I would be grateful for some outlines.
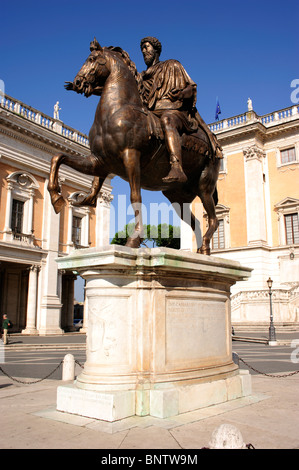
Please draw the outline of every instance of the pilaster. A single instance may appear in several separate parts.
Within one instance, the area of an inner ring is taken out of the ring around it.
[[[249,246],[261,245],[267,243],[266,220],[264,185],[263,160],[265,157],[265,152],[255,145],[243,150],[244,157],[245,175],[246,210],[247,220],[247,242]]]
[[[28,334],[33,335],[38,333],[36,326],[37,301],[38,291],[38,274],[40,269],[39,266],[34,265],[30,267],[29,275],[28,298],[27,305],[26,328],[21,332],[24,334]]]
[[[113,197],[110,191],[106,190],[101,190],[98,198],[96,212],[96,246],[98,247],[110,244],[109,243],[110,235],[109,231],[110,227],[110,216],[111,204]]]
[[[42,280],[42,287],[39,324],[39,333],[44,335],[51,334],[58,334],[62,333],[61,324],[61,301],[59,296],[58,287],[58,267],[56,261],[59,251],[59,237],[60,215],[56,214],[51,204],[50,198],[46,188],[45,190],[44,196],[45,198],[45,210],[44,225],[43,229],[44,233],[44,248],[48,250],[48,254],[44,264],[43,263],[41,272]]]

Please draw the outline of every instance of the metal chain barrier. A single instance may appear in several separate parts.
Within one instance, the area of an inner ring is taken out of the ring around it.
[[[79,361],[75,359],[75,363],[78,364],[82,369],[84,367]]]
[[[241,358],[239,356],[239,359],[242,363],[255,372],[259,374],[261,374],[270,377],[277,378],[281,378],[291,376],[296,374],[299,373],[299,370],[292,372],[284,374],[269,374],[259,371],[251,366]]]
[[[43,378],[32,381],[23,381],[19,379],[17,379],[11,376],[0,367],[0,372],[1,372],[12,380],[18,383],[24,384],[28,385],[37,383],[47,379],[48,378],[56,372],[60,367],[63,364],[64,360],[61,360],[61,361],[54,370],[44,377]],[[75,360],[75,363],[79,365],[82,369],[84,366],[77,360]]]
[[[38,383],[42,381],[47,379],[57,371],[60,367],[63,364],[64,360],[61,360],[61,361],[54,370],[44,377],[43,378],[32,381],[23,381],[19,379],[17,379],[11,376],[0,367],[0,372],[1,372],[6,376],[12,380],[18,383],[20,383],[28,385]],[[258,370],[253,367],[240,357],[238,355],[238,360],[240,361],[246,366],[250,369],[259,374],[270,377],[275,378],[282,378],[295,375],[299,373],[299,370],[284,374],[270,374],[262,372]],[[81,367],[82,368],[84,367],[79,361],[75,359],[75,363]]]
[[[63,359],[57,366],[54,370],[45,377],[37,380],[28,382],[29,381],[23,381],[15,378],[11,376],[0,367],[0,370],[1,372],[12,380],[19,383],[26,384],[34,384],[42,381],[45,380],[55,373],[63,363]]]

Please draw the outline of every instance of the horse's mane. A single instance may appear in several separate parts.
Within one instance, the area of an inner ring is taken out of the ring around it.
[[[133,75],[136,81],[138,81],[138,72],[135,64],[131,59],[129,55],[126,51],[119,47],[110,46],[106,48],[112,51],[119,53],[125,64],[126,64]]]

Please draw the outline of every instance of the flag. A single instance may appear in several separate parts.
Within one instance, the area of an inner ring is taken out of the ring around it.
[[[216,107],[215,118],[215,120],[219,120],[219,114],[221,114],[221,111],[219,101],[217,97]]]

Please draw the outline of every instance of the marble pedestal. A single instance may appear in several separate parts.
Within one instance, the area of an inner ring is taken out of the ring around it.
[[[232,360],[230,308],[230,286],[249,277],[250,269],[242,267],[238,262],[166,248],[132,249],[115,245],[100,248],[79,250],[58,260],[59,268],[76,272],[86,279],[86,304],[88,319],[87,342],[87,358],[82,372],[73,384],[59,386],[57,392],[57,410],[103,420],[114,421],[133,415],[149,415],[164,418],[251,394],[251,378],[249,374],[242,372]]]

